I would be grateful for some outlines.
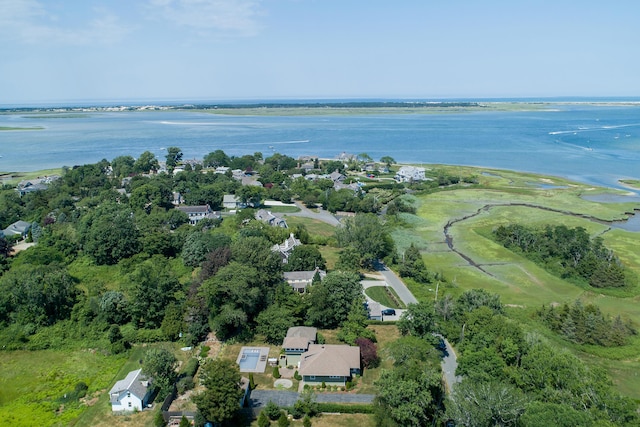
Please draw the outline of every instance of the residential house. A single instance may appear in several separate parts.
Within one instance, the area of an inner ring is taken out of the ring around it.
[[[425,168],[421,167],[407,166],[402,166],[395,175],[394,179],[399,182],[406,182],[421,181],[425,180]]]
[[[301,355],[308,350],[310,344],[316,344],[317,336],[317,328],[313,327],[298,326],[289,328],[283,342],[282,346],[285,353],[280,355],[280,366],[297,366],[300,360]]]
[[[333,184],[342,183],[346,177],[337,170],[335,170],[335,171],[330,174],[329,173],[329,178],[335,183]]]
[[[347,381],[350,381],[353,376],[361,374],[361,365],[360,348],[356,346],[342,345],[310,344],[308,350],[301,355],[298,369],[299,373],[303,378],[304,384],[317,385],[324,383],[328,385],[332,385],[345,386]]]
[[[296,238],[292,232],[290,235],[282,244],[275,244],[271,249],[272,251],[280,254],[282,258],[282,261],[285,265],[288,261],[288,258],[295,247],[302,244],[300,240]]]
[[[172,192],[172,204],[175,206],[182,205],[180,204],[184,203],[184,200],[180,192]]]
[[[223,196],[223,207],[226,209],[233,210],[238,209],[242,209],[247,207],[247,203],[241,202],[240,198],[232,194],[227,194]]]
[[[150,382],[142,373],[142,369],[129,372],[123,380],[117,381],[109,392],[112,409],[113,412],[129,412],[137,410],[140,411],[148,405],[151,395],[152,388]]]
[[[214,212],[208,204],[207,205],[187,206],[177,206],[176,209],[180,210],[189,216],[189,221],[191,225],[195,225],[202,220],[206,218],[209,219],[220,219],[221,217],[220,212]]]
[[[318,274],[321,280],[326,276],[326,272],[317,268],[315,270],[307,271],[298,271],[284,272],[284,278],[287,283],[297,292],[301,293],[305,293],[307,288],[312,284],[314,277]]]
[[[216,174],[225,174],[231,169],[228,167],[224,166],[220,166],[216,168],[214,172]]]
[[[288,226],[285,219],[281,217],[275,215],[270,211],[263,209],[257,211],[255,216],[258,221],[264,222],[271,226],[275,227],[288,228]]]
[[[25,221],[19,220],[8,226],[8,227],[1,231],[3,236],[8,237],[15,236],[19,236],[24,239],[28,234],[31,227],[31,223]]]
[[[49,176],[34,178],[35,179],[24,180],[18,183],[16,190],[21,197],[28,193],[45,190],[48,188],[49,184],[58,179],[60,177],[55,175],[53,176]]]

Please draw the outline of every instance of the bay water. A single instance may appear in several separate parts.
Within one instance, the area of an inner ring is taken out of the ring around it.
[[[135,157],[145,151],[150,151],[163,161],[168,146],[180,146],[186,159],[199,159],[219,148],[231,156],[262,152],[265,158],[275,152],[295,157],[305,155],[332,158],[343,152],[354,154],[366,153],[376,160],[383,156],[392,156],[397,162],[419,164],[457,164],[516,170],[559,176],[594,185],[621,188],[617,179],[640,179],[640,104],[569,104],[561,103],[527,111],[489,111],[454,113],[414,114],[264,116],[225,115],[185,110],[101,112],[46,114],[12,113],[0,114],[0,128],[40,128],[36,130],[0,130],[0,172],[30,171],[90,163],[126,154]]]

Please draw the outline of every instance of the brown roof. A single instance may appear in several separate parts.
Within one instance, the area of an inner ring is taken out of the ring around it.
[[[306,338],[302,337],[285,337],[283,341],[282,347],[286,349],[307,349],[310,341]]]
[[[329,345],[311,344],[307,352],[301,355],[299,372],[301,375],[314,376],[351,376],[351,369],[360,369],[360,348],[356,346],[340,345]]]

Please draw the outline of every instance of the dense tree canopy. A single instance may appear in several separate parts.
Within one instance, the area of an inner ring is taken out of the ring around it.
[[[549,270],[564,278],[580,278],[595,287],[621,287],[626,285],[625,270],[619,259],[614,255],[612,251],[604,247],[602,237],[591,238],[583,227],[569,228],[563,225],[553,226],[548,225],[543,230],[516,224],[506,226],[500,226],[493,233],[497,241],[502,243],[505,247],[519,251],[529,258],[543,265]]]
[[[390,237],[384,226],[376,215],[370,214],[358,214],[354,217],[346,218],[343,226],[336,229],[336,237],[341,246],[354,248],[360,258],[360,262],[363,267],[371,268],[377,260],[383,258],[393,252],[394,248],[393,242]]]
[[[320,284],[314,285],[310,293],[310,301],[311,305],[309,309],[307,318],[313,324],[319,327],[326,328],[334,328],[347,319],[353,304],[359,302],[361,306],[363,302],[362,286],[358,275],[354,273],[335,271],[327,274]]]
[[[234,362],[224,359],[217,359],[215,360],[209,360],[201,369],[201,377],[205,390],[199,394],[195,395],[193,399],[196,404],[202,419],[216,423],[220,425],[235,425],[230,424],[240,409],[239,404],[239,400],[243,393],[240,387],[240,374],[237,366]]]

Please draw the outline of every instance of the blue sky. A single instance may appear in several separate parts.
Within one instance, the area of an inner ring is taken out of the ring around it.
[[[207,100],[313,98],[433,98],[593,96],[640,96],[640,3],[636,0],[594,1],[588,0],[387,0],[0,0],[0,104],[29,104],[91,100]]]

